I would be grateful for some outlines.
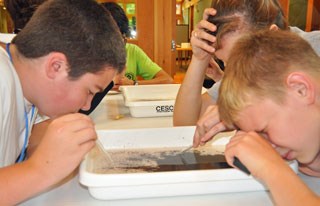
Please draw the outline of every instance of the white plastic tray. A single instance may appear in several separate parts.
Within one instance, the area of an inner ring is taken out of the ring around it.
[[[122,86],[119,88],[122,92],[125,102],[125,106],[129,107],[130,112],[131,116],[136,117],[145,117],[168,116],[172,116],[174,107],[174,103],[180,86],[180,84],[160,84],[158,85],[150,85],[128,86]]]
[[[140,173],[100,174],[92,172],[95,167],[94,159],[90,159],[90,155],[88,155],[82,163],[81,162],[79,179],[80,183],[88,187],[89,192],[94,198],[102,200],[109,200],[175,196],[208,194],[266,190],[265,186],[253,178],[234,168],[199,170],[179,171]],[[179,147],[184,148],[190,145],[192,141],[195,127],[172,127],[170,128],[156,128],[142,129],[98,131],[99,138],[105,150],[118,149],[166,148]],[[214,138],[216,139],[205,146],[212,147],[213,151],[219,152],[224,150],[224,146],[228,141],[232,133],[221,133]],[[295,161],[288,163],[297,173],[297,163]]]

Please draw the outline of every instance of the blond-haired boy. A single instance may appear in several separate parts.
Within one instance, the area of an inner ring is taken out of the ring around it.
[[[306,41],[297,35],[284,31],[264,31],[246,35],[237,41],[232,51],[232,57],[228,63],[219,93],[218,103],[220,119],[229,127],[234,126],[240,130],[231,140],[226,148],[227,161],[232,164],[234,157],[238,157],[254,176],[266,183],[277,205],[320,205],[320,200],[299,178],[289,167],[284,160],[297,160],[301,166],[301,172],[314,176],[320,176],[320,68],[320,58]]]

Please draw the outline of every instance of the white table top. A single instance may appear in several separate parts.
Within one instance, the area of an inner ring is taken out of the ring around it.
[[[107,206],[138,206],[147,205],[158,206],[169,205],[167,206],[175,205],[192,206],[196,205],[200,206],[213,205],[224,205],[228,206],[241,205],[253,205],[266,206],[273,205],[273,203],[269,193],[265,191],[253,192],[232,193],[220,194],[201,195],[172,197],[135,199],[111,201],[103,201],[95,199],[90,195],[87,188],[79,184],[78,177],[78,170],[77,170],[67,178],[60,185],[49,191],[39,195],[21,204],[25,206],[47,205],[80,206],[88,205],[93,206],[98,206],[102,205]],[[114,95],[108,95],[90,116],[94,119],[97,129],[124,129],[141,128],[164,127],[172,127],[172,117],[138,118],[133,118],[130,116],[128,108],[124,107],[123,99],[121,94]],[[301,174],[298,174],[308,186],[313,189],[316,193],[320,194],[320,178],[309,177]]]

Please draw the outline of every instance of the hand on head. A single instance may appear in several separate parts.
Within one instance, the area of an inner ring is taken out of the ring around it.
[[[216,31],[216,26],[207,21],[209,15],[215,15],[217,11],[212,8],[209,8],[204,10],[203,19],[197,24],[196,28],[192,31],[191,38],[191,43],[193,52],[193,56],[199,59],[205,59],[211,57],[212,53],[215,52],[214,44],[216,40],[215,36],[211,35],[206,31],[212,31],[212,32]]]

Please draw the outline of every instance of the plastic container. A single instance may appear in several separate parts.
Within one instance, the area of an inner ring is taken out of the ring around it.
[[[173,114],[175,100],[179,89],[181,84],[161,84],[159,85],[150,85],[128,86],[121,86],[120,90],[124,96],[125,106],[129,107],[130,112],[131,116],[136,117],[147,117],[168,116],[172,116]]]
[[[99,165],[95,159],[90,157],[90,152],[81,164],[80,169],[79,182],[88,188],[89,192],[94,198],[102,200],[130,199],[143,198],[177,196],[209,194],[268,190],[265,186],[251,176],[249,176],[239,170],[232,168],[179,171],[153,172],[147,172],[125,173],[121,172],[113,174],[104,174],[93,172]],[[105,150],[119,149],[119,150],[148,148],[154,150],[157,148],[164,148],[177,147],[186,148],[191,145],[195,127],[172,127],[170,128],[162,128],[142,129],[98,131],[99,138]],[[224,151],[224,147],[232,134],[228,133],[221,133],[215,137],[215,141],[205,145],[215,152]],[[297,173],[297,163],[293,161],[288,163]]]

